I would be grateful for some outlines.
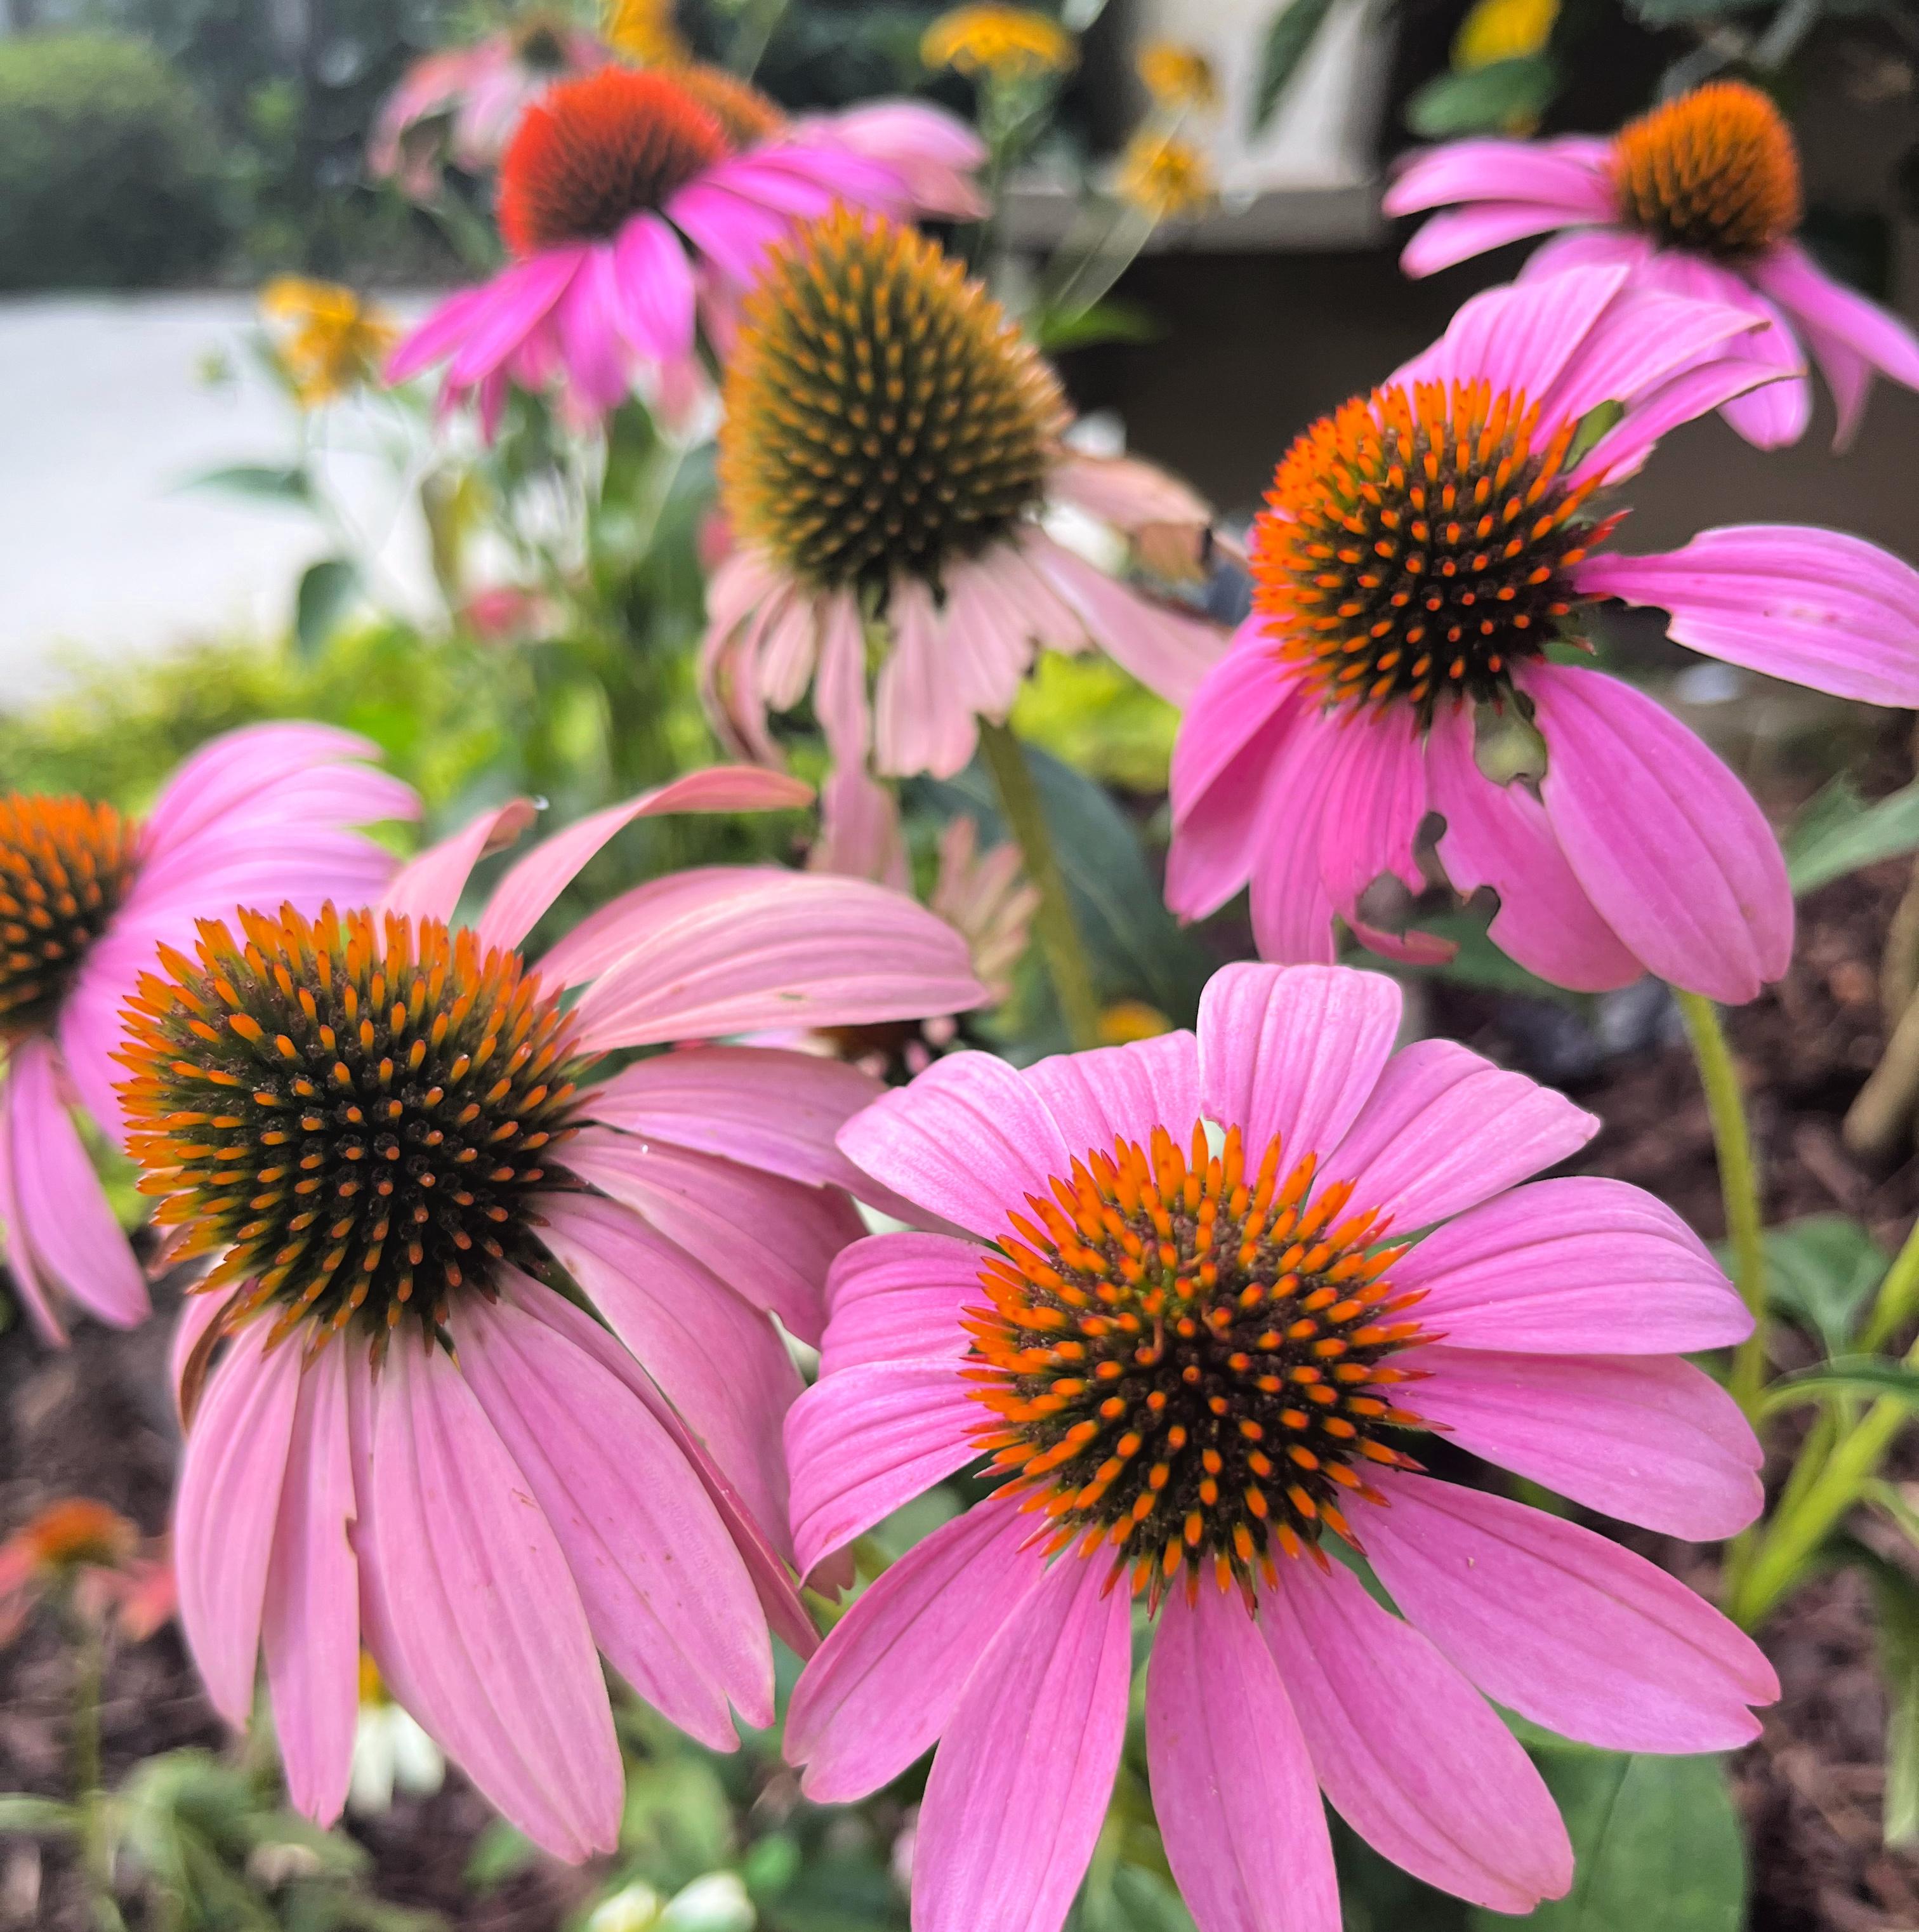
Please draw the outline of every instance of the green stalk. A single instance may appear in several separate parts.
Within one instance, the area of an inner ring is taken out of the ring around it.
[[[1735,1352],[1729,1387],[1748,1418],[1754,1415],[1765,1375],[1767,1297],[1759,1182],[1738,1079],[1717,1008],[1704,996],[1675,988],[1675,996],[1698,1065],[1714,1132],[1727,1226],[1734,1252],[1736,1285],[1755,1322],[1753,1333]]]
[[[94,1920],[103,1932],[117,1932],[124,1924],[113,1893],[111,1852],[106,1835],[105,1796],[101,1787],[100,1702],[103,1676],[103,1635],[95,1621],[70,1606],[75,1640],[72,1729],[70,1745],[74,1803],[81,1822],[81,1850]]]
[[[1081,1052],[1099,1045],[1099,1010],[1093,980],[1045,819],[1041,800],[1024,747],[1006,726],[982,719],[979,728],[981,751],[995,786],[1002,813],[1022,853],[1027,874],[1041,896],[1033,926],[1045,959],[1072,1050]]]
[[[1919,1222],[1915,1225],[1880,1285],[1870,1317],[1859,1336],[1861,1349],[1876,1353],[1919,1311]]]

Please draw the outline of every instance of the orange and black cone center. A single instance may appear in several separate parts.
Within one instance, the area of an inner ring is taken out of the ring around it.
[[[721,68],[700,62],[673,68],[670,78],[682,91],[715,116],[728,142],[736,151],[742,151],[775,137],[786,127],[786,116],[776,103],[757,86]]]
[[[1663,243],[1735,260],[1751,256],[1792,233],[1803,212],[1797,145],[1771,100],[1749,84],[1716,82],[1654,109],[1623,128],[1614,144],[1613,173],[1625,218]]]
[[[721,121],[713,110],[662,74],[610,65],[584,77],[558,83],[527,110],[501,160],[498,212],[502,236],[511,252],[522,260],[547,248],[611,237],[636,213],[655,210],[730,151]]]
[[[569,1133],[580,1063],[569,1053],[574,1026],[511,951],[483,950],[471,931],[388,916],[379,946],[372,914],[337,916],[329,906],[310,924],[289,907],[277,918],[243,912],[238,942],[223,924],[202,922],[196,960],[163,952],[164,975],[147,975],[127,1010],[129,1150],[145,1169],[142,1191],[163,1197],[156,1218],[190,1230],[184,1252],[226,1249],[208,1284],[253,1282],[247,1306],[278,1304],[275,1339],[305,1321],[320,1337],[358,1322],[377,1343],[410,1312],[430,1330],[444,1324],[458,1292],[488,1290],[496,1263],[538,1260],[529,1209],[535,1190],[565,1184],[553,1155]]]
[[[1315,1157],[1307,1154],[1282,1178],[1276,1139],[1249,1178],[1237,1126],[1216,1155],[1196,1124],[1189,1157],[1159,1127],[1147,1148],[1120,1140],[1052,1180],[1051,1198],[1033,1196],[980,1276],[990,1306],[970,1318],[976,1399],[991,1413],[979,1438],[1033,1510],[1058,1526],[1051,1546],[1103,1549],[1154,1601],[1183,1568],[1192,1588],[1205,1572],[1253,1592],[1256,1576],[1273,1580],[1276,1552],[1296,1558],[1326,1529],[1357,1544],[1344,1511],[1355,1497],[1380,1502],[1368,1466],[1418,1468],[1384,1432],[1421,1424],[1396,1397],[1416,1373],[1389,1360],[1426,1338],[1405,1312],[1422,1297],[1395,1294],[1387,1275],[1404,1248],[1384,1248],[1379,1214],[1345,1214],[1349,1184],[1315,1188]]]
[[[124,898],[135,869],[136,827],[110,807],[76,798],[14,794],[0,799],[0,1037],[34,1030],[51,1022],[86,952]]]
[[[1566,472],[1578,428],[1567,422],[1540,445],[1537,409],[1484,382],[1389,388],[1349,403],[1303,434],[1282,461],[1249,544],[1256,611],[1279,650],[1327,701],[1358,708],[1407,707],[1423,728],[1442,696],[1500,704],[1510,688],[1514,667],[1539,655],[1577,601],[1568,574],[1611,526],[1587,524],[1580,515],[1600,477],[1571,484]]]

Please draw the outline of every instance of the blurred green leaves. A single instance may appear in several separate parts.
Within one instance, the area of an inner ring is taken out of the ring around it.
[[[1332,10],[1333,0],[1287,0],[1269,23],[1261,51],[1258,80],[1255,94],[1251,131],[1256,135],[1274,116],[1291,82]]]
[[[1449,71],[1433,77],[1417,90],[1407,104],[1405,118],[1411,130],[1423,138],[1435,140],[1525,124],[1537,119],[1552,102],[1561,82],[1558,67],[1549,56],[1540,54],[1500,61],[1473,70]]]
[[[1791,884],[1796,896],[1803,896],[1827,883],[1879,860],[1919,850],[1919,783],[1869,803],[1861,796],[1849,778],[1843,775],[1830,782],[1805,807],[1783,842]]]
[[[1828,1357],[1843,1355],[1864,1308],[1886,1273],[1891,1259],[1860,1222],[1837,1214],[1810,1216],[1768,1230],[1765,1237],[1768,1295],[1774,1307],[1817,1339]]]

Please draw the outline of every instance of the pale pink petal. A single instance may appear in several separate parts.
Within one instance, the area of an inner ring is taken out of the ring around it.
[[[1625,265],[1638,269],[1657,251],[1651,238],[1635,231],[1609,228],[1582,228],[1556,235],[1533,252],[1521,267],[1516,280],[1534,281],[1574,268]]]
[[[859,669],[864,681],[865,640],[857,606],[844,592],[820,596],[795,584],[780,586],[757,615],[754,626],[754,656],[757,685],[769,709],[777,712],[790,710],[799,702],[813,674],[819,650],[819,633],[843,637],[850,623],[859,645]],[[841,722],[835,710],[835,726]]]
[[[1348,720],[1339,731],[1322,780],[1326,791],[1320,825],[1319,863],[1322,884],[1338,913],[1356,926],[1359,897],[1378,878],[1391,873],[1417,892],[1425,884],[1414,856],[1414,844],[1426,810],[1425,772],[1419,734],[1404,712]]]
[[[1685,1354],[1735,1345],[1752,1331],[1753,1318],[1702,1242],[1671,1209],[1642,1190],[1609,1178],[1573,1177],[1544,1180],[1504,1194],[1438,1228],[1395,1264],[1390,1279],[1399,1291],[1424,1290],[1420,1318],[1454,1347],[1561,1354]]]
[[[277,1737],[294,1808],[325,1826],[339,1818],[347,1793],[359,1701],[360,1659],[358,1563],[350,1540],[357,1512],[352,1474],[343,1364],[351,1342],[335,1340],[301,1374],[262,1608],[261,1633]]]
[[[1588,992],[1616,988],[1639,979],[1645,970],[1594,908],[1560,849],[1542,805],[1522,782],[1497,784],[1481,773],[1474,759],[1473,714],[1442,710],[1434,719],[1426,747],[1429,804],[1447,820],[1437,848],[1450,883],[1463,896],[1488,885],[1500,894],[1500,909],[1489,926],[1489,936],[1519,963],[1555,984]]]
[[[616,1843],[625,1782],[607,1697],[589,1623],[554,1531],[471,1390],[443,1351],[406,1334],[390,1348],[370,1392],[370,1456],[354,1473],[363,1512],[358,1544],[367,1646],[404,1707],[513,1824],[552,1855],[575,1863]]]
[[[819,667],[814,703],[823,735],[835,761],[863,766],[870,742],[871,721],[866,693],[866,650],[864,626],[857,602],[850,594],[844,592],[828,598],[819,631]]]
[[[935,1757],[921,1813],[913,1872],[913,1922],[919,1932],[1057,1932],[1090,1859],[1105,1811],[1124,1737],[1131,1666],[1131,1604],[1126,1588],[1107,1589],[1107,1565],[1069,1556],[1057,1562],[1005,1622],[967,1681]]]
[[[300,1350],[293,1345],[263,1354],[264,1323],[237,1340],[211,1378],[187,1439],[173,1519],[174,1559],[179,1590],[181,1621],[211,1704],[228,1724],[243,1729],[250,1718],[268,1570],[301,1382]]]
[[[643,356],[667,363],[689,354],[693,348],[696,308],[694,279],[683,244],[661,217],[647,212],[633,217],[621,228],[613,248],[614,269],[622,302],[619,323],[633,348]]]
[[[1457,202],[1481,201],[1528,201],[1557,208],[1564,224],[1610,222],[1617,214],[1617,198],[1609,175],[1609,143],[1590,137],[1573,136],[1540,142],[1486,137],[1459,140],[1417,153],[1399,165],[1381,202],[1383,213],[1393,218]]]
[[[1306,1742],[1259,1628],[1237,1592],[1224,1592],[1206,1581],[1194,1602],[1176,1588],[1162,1607],[1148,1670],[1145,1719],[1154,1812],[1180,1895],[1199,1926],[1235,1932],[1338,1932],[1342,1922],[1330,1837]]]
[[[1629,405],[1626,415],[1593,446],[1568,480],[1581,484],[1599,476],[1613,488],[1638,472],[1660,439],[1672,429],[1696,419],[1770,380],[1768,366],[1751,353],[1748,346],[1759,340],[1756,334],[1729,337],[1723,352],[1678,369]]]
[[[901,179],[914,206],[924,213],[961,220],[978,220],[989,206],[969,177],[985,162],[986,148],[970,127],[945,111],[917,101],[884,99],[865,102],[842,110],[822,124],[837,143],[884,164]]]
[[[1336,1562],[1324,1575],[1309,1562],[1286,1565],[1279,1590],[1262,1593],[1261,1625],[1321,1786],[1341,1816],[1387,1858],[1429,1884],[1501,1912],[1528,1912],[1542,1899],[1563,1897],[1574,1875],[1572,1848],[1551,1794],[1514,1736],[1423,1635],[1376,1604],[1351,1571]]]
[[[884,776],[907,776],[924,772],[937,778],[952,778],[971,760],[976,741],[976,723],[964,692],[956,689],[943,652],[940,621],[928,590],[918,578],[900,574],[891,584],[886,614],[893,640],[877,675],[874,697],[874,766]]]
[[[1321,827],[1326,811],[1327,776],[1339,748],[1339,722],[1303,703],[1262,788],[1260,815],[1253,837],[1250,906],[1255,943],[1261,958],[1278,963],[1332,963],[1336,956],[1333,902],[1320,874]]]
[[[1164,1126],[1180,1148],[1186,1147],[1201,1113],[1200,1068],[1194,1035],[1183,1030],[1119,1046],[1048,1057],[1021,1070],[1021,1078],[1039,1094],[1066,1144],[1074,1148],[1083,1160],[1091,1150],[1111,1154],[1116,1136],[1147,1146],[1153,1126]]]
[[[742,895],[784,874],[771,868],[754,868],[723,866],[689,868],[661,875],[629,890],[583,918],[541,956],[538,963],[543,982],[550,988],[584,985],[631,952],[646,945],[652,934],[682,916],[710,906],[730,904]]]
[[[0,1063],[0,1232],[4,1232],[4,1245],[0,1252],[7,1265],[12,1285],[43,1340],[52,1346],[64,1346],[68,1337],[55,1302],[55,1285],[43,1278],[25,1238],[15,1180],[17,1096],[7,1066]],[[37,1132],[37,1121],[28,1124],[27,1132]]]
[[[1571,218],[1562,208],[1543,201],[1490,199],[1432,216],[1409,241],[1400,256],[1400,268],[1408,277],[1423,278],[1510,242],[1564,226]]]
[[[590,814],[545,841],[512,867],[499,884],[478,922],[477,933],[484,946],[517,947],[580,870],[619,830],[640,818],[679,812],[731,813],[802,808],[812,802],[812,788],[786,774],[748,766],[717,766],[694,771],[639,796]]]
[[[820,1346],[822,1379],[861,1365],[960,1357],[972,1343],[960,1320],[965,1308],[986,1305],[979,1270],[988,1251],[947,1235],[897,1232],[869,1237],[847,1247],[834,1262],[828,1288],[829,1320]]]
[[[1816,344],[1835,343],[1873,368],[1909,388],[1919,388],[1919,338],[1907,324],[1878,304],[1825,275],[1798,244],[1788,241],[1761,256],[1751,268],[1752,278],[1766,294],[1814,334]],[[1841,430],[1850,430],[1856,411],[1846,409],[1851,398],[1842,396]]]
[[[1501,1497],[1396,1472],[1379,1477],[1392,1507],[1365,1511],[1358,1524],[1376,1573],[1404,1614],[1488,1696],[1560,1734],[1612,1750],[1689,1753],[1736,1748],[1757,1736],[1761,1727],[1747,1706],[1772,1702],[1780,1694],[1774,1671],[1752,1641],[1668,1573],[1588,1530]]]
[[[1047,494],[1129,533],[1150,524],[1207,526],[1213,518],[1210,506],[1183,482],[1151,464],[1124,455],[1101,456],[1066,448],[1048,472]]]
[[[1201,995],[1198,1022],[1200,1063],[1206,1112],[1222,1126],[1241,1128],[1249,1172],[1256,1172],[1269,1141],[1279,1135],[1288,1166],[1311,1150],[1324,1156],[1340,1143],[1359,1114],[1392,1052],[1401,1017],[1402,999],[1398,983],[1383,975],[1319,966],[1276,967],[1243,963],[1226,965],[1212,977]]]
[[[423,852],[394,877],[376,908],[376,914],[409,917],[417,924],[430,919],[451,923],[472,868],[481,857],[509,848],[536,819],[538,808],[532,800],[522,798],[479,815],[460,832]]]
[[[794,1548],[801,1574],[975,1458],[974,1435],[992,1420],[952,1360],[883,1362],[843,1370],[808,1388],[786,1415],[786,1452],[790,1467]]]
[[[586,245],[573,244],[547,251],[508,269],[486,286],[484,304],[475,306],[463,340],[448,365],[448,381],[460,388],[476,383],[505,364],[547,317],[584,262],[589,251]]]
[[[989,1498],[922,1540],[881,1574],[834,1628],[793,1691],[783,1737],[788,1762],[805,1766],[801,1788],[816,1803],[846,1802],[862,1798],[899,1774],[938,1740],[980,1658],[1045,1575],[1044,1562],[1032,1542],[1033,1522],[1007,1501]]]
[[[891,786],[874,778],[862,764],[840,764],[824,778],[820,790],[820,832],[807,854],[808,870],[868,878],[903,893],[911,891],[910,867],[895,792]]]
[[[1679,643],[1726,661],[1842,697],[1902,709],[1919,706],[1919,572],[1880,547],[1840,532],[1791,525],[1744,525],[1705,530],[1678,552],[1650,556],[1595,555],[1578,568],[1580,590],[1669,611],[1668,634]]]
[[[1454,1042],[1429,1039],[1408,1046],[1391,1058],[1348,1135],[1321,1160],[1321,1175],[1354,1182],[1354,1209],[1381,1208],[1402,1234],[1463,1211],[1575,1153],[1600,1130],[1600,1120],[1523,1075],[1502,1070]]]
[[[1412,1398],[1419,1414],[1467,1450],[1604,1514],[1690,1540],[1716,1540],[1735,1534],[1756,1518],[1762,1504],[1758,1442],[1732,1397],[1706,1375],[1674,1356],[1507,1354],[1440,1346],[1420,1349],[1417,1366],[1429,1375]]]
[[[198,1388],[189,1388],[187,1378],[211,1328],[224,1315],[238,1291],[220,1290],[211,1292],[189,1288],[184,1298],[169,1348],[169,1384],[174,1394],[175,1412],[180,1420],[183,1435],[190,1429],[196,1405]]]
[[[773,1721],[772,1654],[748,1570],[698,1481],[665,1432],[619,1382],[552,1329],[506,1300],[463,1312],[460,1352],[467,1382],[559,1539],[598,1646],[634,1689],[671,1722],[712,1749],[730,1751],[738,1744],[728,1700],[750,1725],[763,1728]]]
[[[1710,750],[1652,698],[1603,674],[1543,664],[1528,667],[1525,680],[1549,755],[1541,794],[1553,832],[1586,894],[1626,946],[1652,970],[1674,984],[1730,1004],[1744,1003],[1786,970],[1794,932],[1792,893],[1778,844],[1750,795]]]

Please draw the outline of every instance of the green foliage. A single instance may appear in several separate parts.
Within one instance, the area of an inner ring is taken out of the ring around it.
[[[1843,775],[1830,782],[1805,807],[1783,842],[1790,880],[1795,895],[1801,897],[1832,880],[1878,861],[1919,849],[1919,784],[1911,785],[1873,802],[1864,800],[1849,777]]]
[[[1766,1232],[1767,1290],[1774,1307],[1819,1339],[1828,1357],[1843,1354],[1861,1313],[1890,1266],[1890,1258],[1861,1224],[1840,1214],[1810,1216]]]
[[[223,243],[212,141],[190,86],[153,50],[138,41],[102,34],[42,33],[0,40],[0,289],[133,286],[171,282],[205,268]]]
[[[1882,1834],[1886,1844],[1909,1849],[1919,1843],[1919,1586],[1906,1570],[1849,1537],[1835,1539],[1841,1558],[1864,1570],[1873,1591],[1882,1672],[1885,1681],[1888,1701]]]
[[[1046,651],[1039,657],[1033,674],[1021,688],[1010,722],[1017,736],[1090,778],[1149,796],[1165,790],[1179,712],[1111,660],[1094,652],[1073,657]]]
[[[1820,1367],[1783,1376],[1768,1386],[1762,1405],[1766,1413],[1807,1402],[1841,1397],[1870,1400],[1889,1397],[1911,1408],[1919,1408],[1919,1370],[1879,1357],[1862,1356],[1837,1359]]]
[[[1261,53],[1259,77],[1254,98],[1252,132],[1257,134],[1274,116],[1288,86],[1332,10],[1332,0],[1288,0],[1269,23]]]
[[[1551,104],[1560,85],[1559,70],[1549,56],[1535,55],[1501,61],[1467,71],[1450,71],[1433,77],[1417,91],[1408,104],[1405,117],[1410,130],[1423,138],[1437,140],[1476,133],[1493,132],[1533,121]]]

